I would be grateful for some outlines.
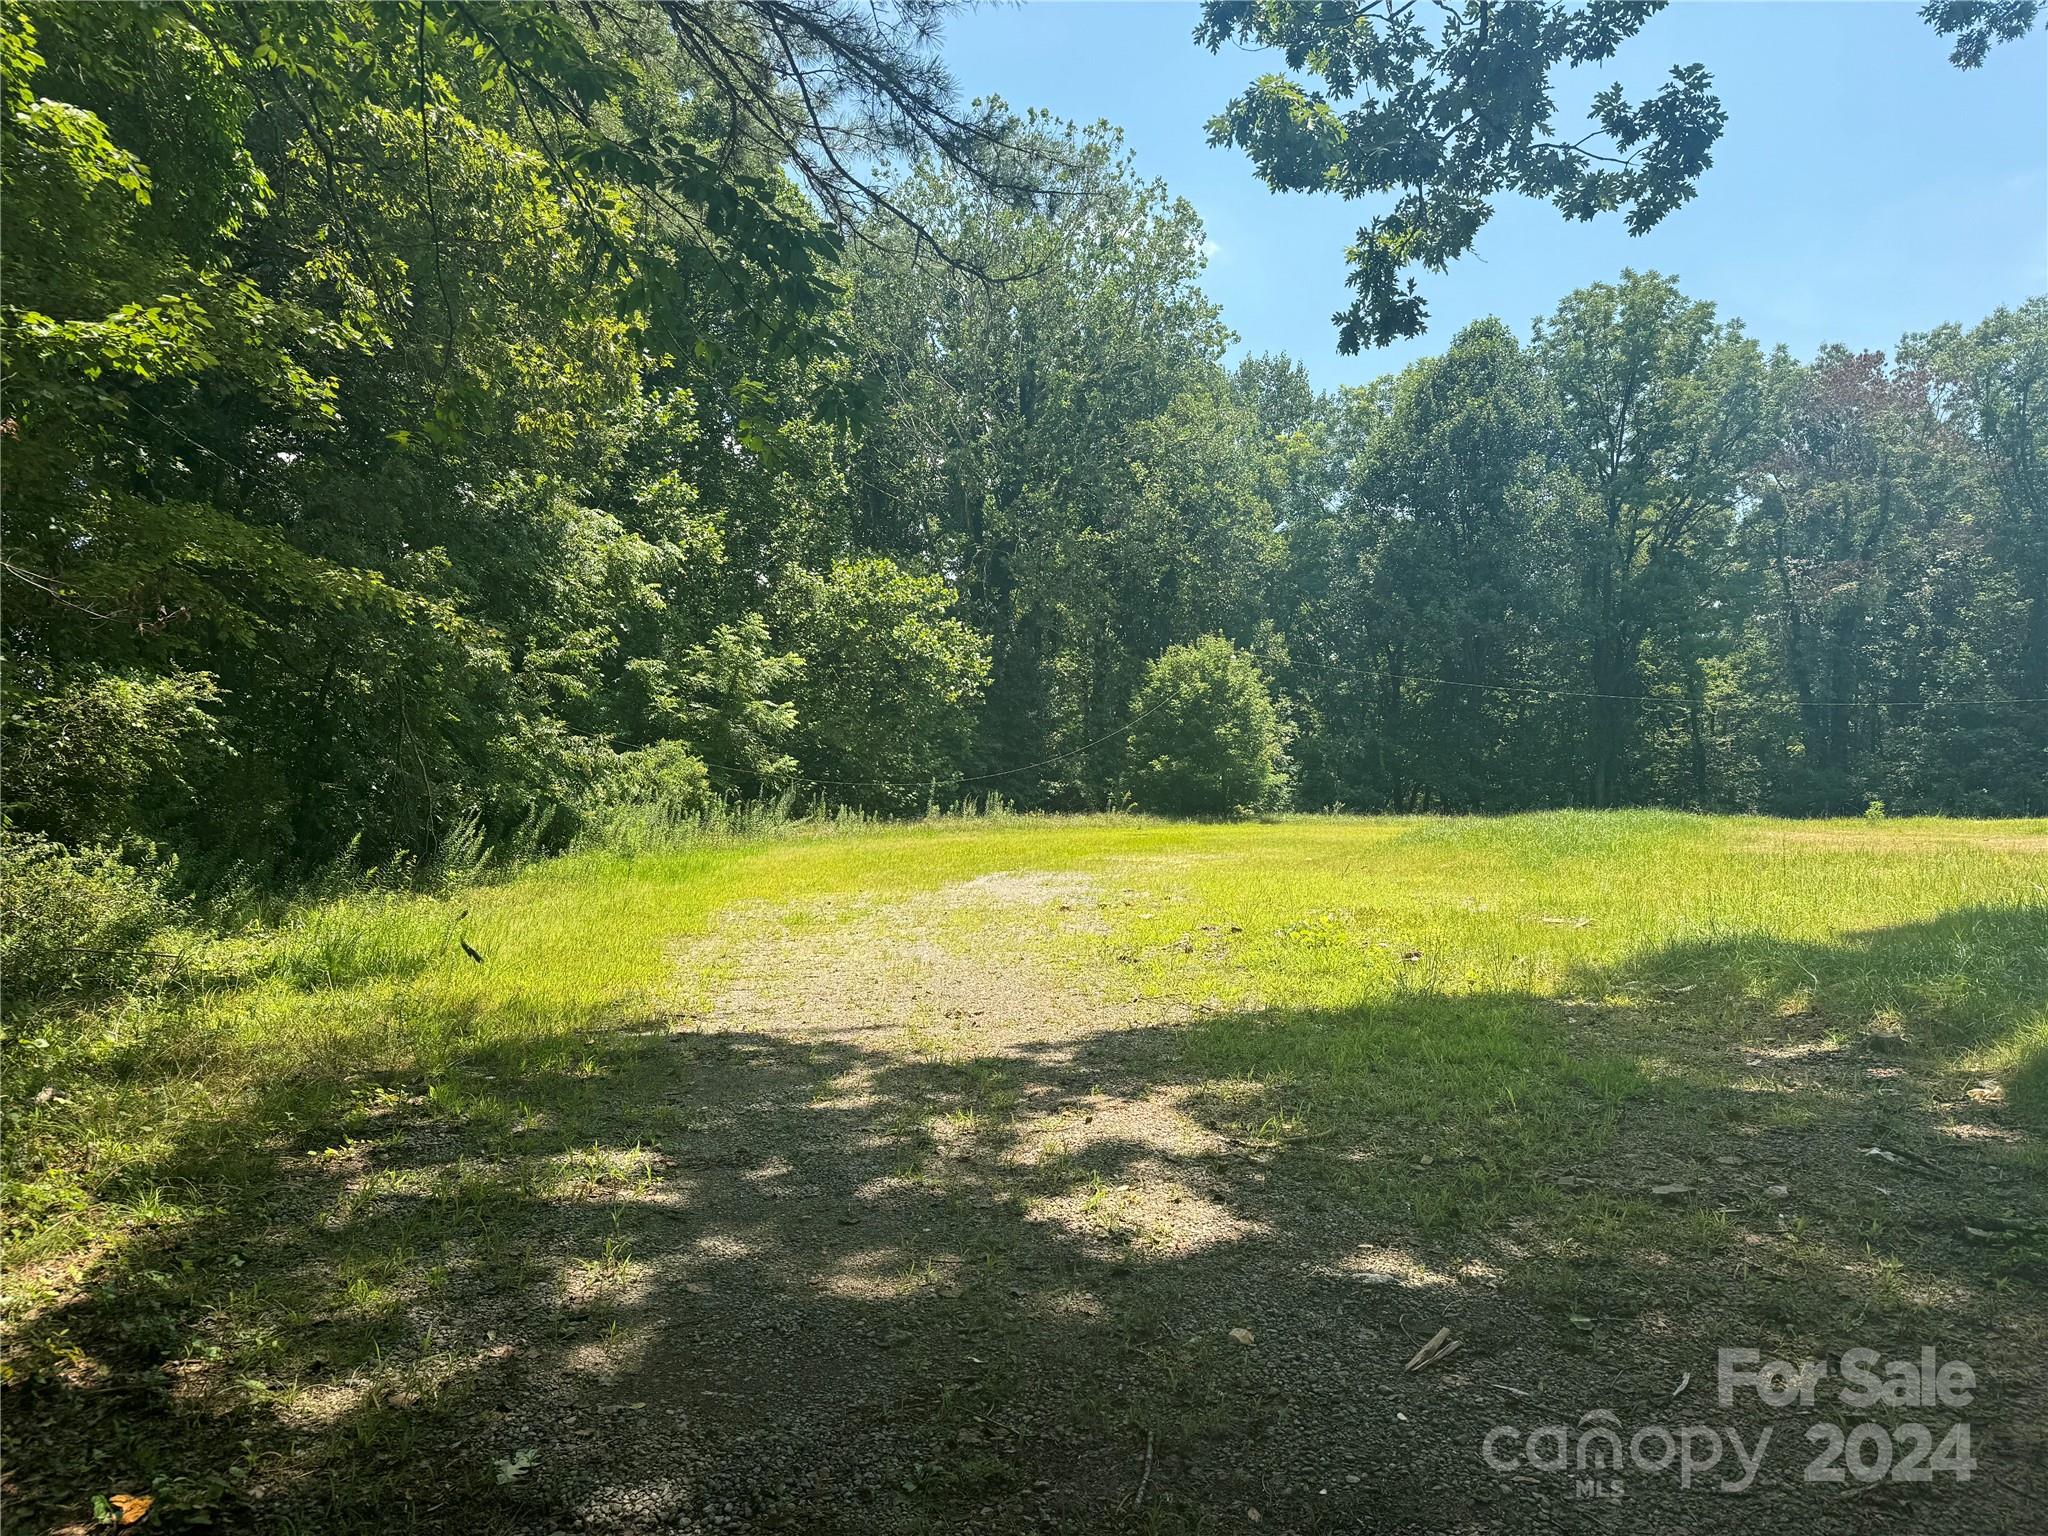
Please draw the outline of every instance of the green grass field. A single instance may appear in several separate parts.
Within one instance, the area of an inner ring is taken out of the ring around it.
[[[1811,1488],[1786,1448],[1778,1493],[1807,1525],[2018,1531],[2047,1495],[2048,822],[1826,822],[1564,813],[1487,821],[1329,818],[1231,825],[1036,818],[789,831],[631,858],[577,855],[439,896],[352,895],[199,954],[183,992],[10,1041],[6,1148],[10,1524],[27,1531],[120,1517],[114,1496],[152,1498],[151,1522],[294,1531],[692,1529],[893,1530],[1352,1528],[1514,1530],[1536,1496],[1559,1528],[1597,1528],[1597,1508],[1486,1471],[1479,1436],[1505,1414],[1712,1414],[1716,1348],[1820,1357],[1859,1345],[1969,1359],[1980,1376],[1973,1482]],[[1708,1530],[1759,1519],[1755,1505],[1646,1486],[1626,1512]],[[1462,1352],[1426,1374],[1400,1367],[1442,1325]]]

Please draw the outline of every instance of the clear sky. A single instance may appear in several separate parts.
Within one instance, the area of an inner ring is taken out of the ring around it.
[[[1378,205],[1266,191],[1240,151],[1208,147],[1204,124],[1248,81],[1285,61],[1232,48],[1213,56],[1190,40],[1198,7],[1164,0],[1036,0],[954,16],[943,47],[962,92],[1123,127],[1142,174],[1163,179],[1202,214],[1214,249],[1204,285],[1241,338],[1237,351],[1287,350],[1326,387],[1363,382],[1444,345],[1467,320],[1495,313],[1522,331],[1572,288],[1633,266],[1677,274],[1688,293],[1743,319],[1757,338],[1807,357],[1825,340],[1888,350],[1902,334],[1951,320],[1968,321],[2048,289],[2048,37],[2041,32],[1996,50],[1984,68],[1962,73],[1913,5],[1875,0],[1678,0],[1602,70],[1580,69],[1556,83],[1564,130],[1596,89],[1616,78],[1636,97],[1676,63],[1701,62],[1712,72],[1730,120],[1696,198],[1643,238],[1629,238],[1617,216],[1572,225],[1543,203],[1504,199],[1472,252],[1444,275],[1421,274],[1431,308],[1431,329],[1421,340],[1347,359],[1337,355],[1330,315],[1346,302],[1344,248]]]

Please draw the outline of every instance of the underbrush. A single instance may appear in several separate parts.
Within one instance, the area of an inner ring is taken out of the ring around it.
[[[48,1006],[83,1005],[138,987],[182,961],[185,935],[180,933],[181,908],[168,892],[168,871],[130,863],[113,850],[92,848],[73,851],[38,835],[9,833],[0,840],[0,970],[4,970],[7,1015],[11,1018]]]
[[[230,892],[199,908],[177,902],[164,879],[107,855],[75,856],[33,839],[11,839],[1,888],[9,905],[7,1033],[0,1043],[0,1197],[11,1264],[91,1252],[204,1201],[200,1192],[257,1172],[251,1155],[268,1141],[339,1123],[355,1106],[401,1082],[458,1102],[475,1087],[442,1079],[448,1063],[473,1058],[479,1045],[506,1052],[509,1067],[658,993],[672,944],[731,896],[752,855],[905,830],[849,810],[797,815],[787,799],[721,805],[692,818],[626,811],[589,827],[577,846],[557,857],[489,849],[460,825],[434,858],[325,872],[293,898]],[[1008,819],[999,803],[937,812],[923,824],[937,829]]]

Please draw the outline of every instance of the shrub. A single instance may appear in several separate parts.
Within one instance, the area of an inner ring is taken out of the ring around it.
[[[161,962],[151,946],[179,916],[157,872],[136,869],[106,849],[89,847],[74,851],[39,835],[10,830],[0,834],[0,1008],[10,1020],[52,1005],[83,1003],[135,986]]]
[[[1285,732],[1262,675],[1252,660],[1221,636],[1207,636],[1190,645],[1172,646],[1152,663],[1134,704],[1134,720],[1128,739],[1127,790],[1140,809],[1171,815],[1232,815],[1277,808],[1285,803],[1288,785]]]
[[[212,743],[214,726],[210,710],[219,700],[214,680],[207,674],[181,673],[155,677],[107,673],[8,697],[7,814],[13,823],[77,846],[101,839],[119,839],[158,820],[152,813],[184,800],[188,791],[181,774],[189,752]]]
[[[609,846],[623,850],[660,843],[666,835],[683,826],[699,822],[714,808],[707,766],[680,741],[666,740],[640,749],[607,755],[593,774],[589,788],[574,807],[577,840],[587,846]]]
[[[597,801],[601,804],[651,807],[680,818],[701,816],[709,806],[711,798],[707,766],[679,741],[671,740],[617,755],[597,787]]]

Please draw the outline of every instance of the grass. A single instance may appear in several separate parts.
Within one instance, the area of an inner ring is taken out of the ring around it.
[[[8,1044],[6,1148],[9,1496],[24,1520],[91,1521],[95,1498],[149,1493],[161,1520],[300,1529],[523,1529],[574,1497],[524,1445],[473,1446],[480,1392],[507,1340],[539,1332],[614,1361],[658,1346],[704,1285],[718,1296],[750,1282],[720,1255],[778,1248],[831,1298],[987,1294],[1108,1331],[1143,1367],[1144,1391],[1061,1400],[1055,1415],[1114,1439],[1141,1410],[1169,1456],[1234,1422],[1215,1396],[1232,1357],[1193,1340],[1178,1307],[1223,1288],[1218,1256],[1281,1212],[1331,1237],[1323,1270],[1383,1270],[1410,1294],[1505,1295],[1582,1357],[1639,1348],[1648,1329],[1809,1341],[1875,1327],[1946,1338],[1959,1319],[2041,1308],[2040,1196],[2048,1122],[2048,822],[1838,822],[1566,813],[1492,820],[1317,818],[1231,826],[1040,818],[798,830],[623,857],[578,854],[443,896],[354,895],[307,907],[273,931],[220,942],[188,994],[38,1026]],[[928,1210],[939,1235],[891,1216],[888,1249],[828,1265],[814,1238],[757,1216],[687,1225],[717,1178],[766,1194],[804,1173],[803,1139],[856,1103],[881,1144],[859,1215]],[[958,1449],[893,1486],[888,1520],[907,1529],[1007,1496],[1005,1461]],[[1029,988],[1057,991],[1069,1039],[998,1047],[994,1023]],[[876,1036],[784,1033],[774,1024],[902,993],[902,1015]],[[776,1095],[796,1105],[786,1146],[729,1143],[733,1105]],[[774,957],[813,951],[861,967],[859,984],[789,983]],[[1870,1145],[1940,1166],[1948,1183],[1914,1194],[1912,1168],[1872,1179]],[[1150,1266],[1123,1305],[1104,1309],[1094,1257]],[[1028,1402],[955,1406],[948,1386],[933,1422],[1023,1418]],[[1929,1228],[1961,1208],[2007,1225],[1981,1244]],[[1147,1506],[1164,1529],[1218,1506],[1215,1489]],[[1789,1200],[1714,1162],[1717,1152],[1794,1186]],[[740,1031],[719,1022],[736,995],[772,1022]],[[1028,899],[953,899],[1021,874]],[[1759,1298],[1735,1279],[1755,1269],[1789,1281]],[[1667,1177],[1702,1191],[1673,1203],[1647,1193]]]

